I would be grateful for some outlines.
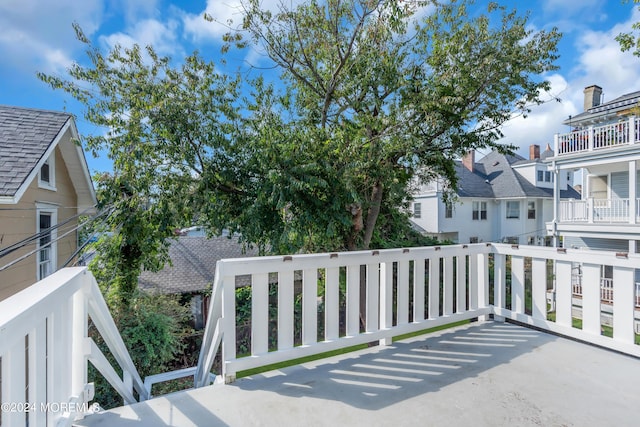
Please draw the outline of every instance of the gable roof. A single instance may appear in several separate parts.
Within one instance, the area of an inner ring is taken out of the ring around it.
[[[69,113],[0,105],[0,203],[17,203],[38,172],[41,166],[57,146],[59,146],[77,194],[79,208],[87,209],[95,204],[95,194],[82,148],[74,142],[79,138],[73,119]],[[62,137],[69,132],[69,138]]]
[[[474,164],[474,172],[470,171],[459,162],[455,165],[458,178],[458,186],[457,193],[459,197],[499,198],[522,198],[526,197],[553,198],[553,190],[534,186],[511,166],[533,162],[517,154],[509,155],[502,154],[497,151],[493,151]],[[560,198],[580,198],[579,193],[569,186],[569,189],[561,191]]]
[[[254,256],[258,255],[257,250],[251,249],[243,250],[243,245],[239,243],[237,236],[229,237],[224,236],[207,238],[202,236],[181,236],[171,242],[169,249],[169,256],[173,265],[167,265],[161,270],[157,272],[143,271],[139,279],[139,287],[145,290],[152,290],[162,293],[190,293],[203,291],[214,282],[216,266],[216,261],[227,258],[238,258]],[[250,278],[246,276],[246,284],[250,284]],[[243,276],[238,276],[237,281],[240,277],[242,281]]]

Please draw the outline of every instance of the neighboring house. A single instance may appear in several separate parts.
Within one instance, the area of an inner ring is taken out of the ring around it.
[[[625,252],[638,253],[640,237],[640,122],[638,108],[640,104],[640,91],[629,93],[602,104],[602,87],[592,85],[584,89],[584,112],[569,118],[562,123],[571,127],[569,132],[554,136],[557,155],[546,159],[553,174],[559,174],[578,169],[582,170],[582,196],[573,200],[554,200],[555,218],[547,224],[547,230],[564,248],[574,248],[615,251],[624,256]],[[603,312],[609,312],[614,288],[612,267],[601,266],[601,295]],[[575,264],[573,276],[573,291],[576,298],[582,295],[582,265]],[[635,305],[640,311],[640,270],[635,270]],[[640,318],[640,312],[636,310],[636,319]]]
[[[455,201],[446,204],[443,200],[444,182],[436,180],[423,185],[415,195],[412,207],[412,221],[427,234],[442,240],[449,240],[457,243],[504,242],[545,245],[545,223],[553,218],[553,186],[555,177],[547,169],[544,159],[554,155],[549,146],[541,155],[539,145],[531,145],[529,160],[517,155],[506,155],[493,151],[476,163],[473,151],[456,164],[458,182]],[[562,198],[580,198],[579,194],[571,186],[572,172],[568,171],[557,178]]]
[[[222,259],[258,256],[257,249],[245,249],[236,237],[221,236],[208,238],[203,236],[180,236],[171,242],[169,249],[169,255],[171,263],[158,272],[143,271],[139,279],[139,287],[144,290],[166,294],[180,294],[191,298],[191,308],[194,315],[195,328],[202,328],[206,321],[208,302],[207,294],[214,282],[217,261]],[[246,276],[246,283],[236,283],[237,286],[244,284],[250,284],[250,279]]]
[[[78,133],[72,116],[66,113],[8,106],[0,106],[0,301],[54,272],[73,256],[78,246],[78,214],[92,214],[97,201],[84,154],[78,142]]]

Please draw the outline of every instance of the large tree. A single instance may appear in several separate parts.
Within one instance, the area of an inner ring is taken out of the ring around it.
[[[258,99],[259,118],[253,118],[245,146],[259,155],[247,169],[257,171],[261,189],[272,197],[242,208],[261,220],[272,215],[266,231],[278,230],[275,237],[289,249],[313,247],[320,234],[331,249],[369,248],[378,231],[399,223],[387,223],[380,213],[394,210],[410,197],[410,188],[414,178],[425,179],[443,175],[455,187],[454,159],[473,149],[484,147],[510,149],[497,144],[501,125],[518,113],[527,114],[529,106],[541,102],[541,96],[550,86],[540,75],[555,68],[556,46],[560,36],[556,29],[538,32],[528,29],[526,17],[490,3],[486,14],[469,17],[466,1],[437,2],[384,0],[313,0],[291,9],[282,2],[277,13],[261,9],[260,0],[244,0],[243,33],[228,33],[227,41],[257,45],[278,68],[287,91],[283,97],[267,96]],[[416,13],[428,5],[428,14],[422,18]]]
[[[540,75],[554,69],[558,31],[529,31],[526,17],[491,4],[485,14],[467,14],[467,2],[430,3],[425,17],[417,2],[390,0],[341,0],[311,1],[289,10],[283,4],[278,14],[262,10],[258,0],[244,0],[245,13],[242,32],[228,35],[227,42],[261,48],[280,72],[277,79],[229,77],[195,52],[176,67],[169,58],[159,57],[151,47],[115,48],[105,55],[91,45],[78,28],[78,38],[88,45],[89,66],[75,65],[69,70],[70,79],[40,76],[55,87],[65,90],[86,105],[85,119],[107,129],[106,133],[85,137],[89,149],[105,149],[114,164],[113,173],[103,180],[102,202],[115,210],[108,221],[118,237],[109,247],[110,261],[125,299],[132,291],[140,268],[157,268],[156,260],[173,228],[193,218],[217,234],[224,229],[240,232],[246,241],[277,252],[354,249],[384,246],[385,238],[400,243],[409,223],[407,213],[400,210],[410,200],[412,187],[419,180],[442,175],[455,185],[454,160],[473,148],[490,147],[509,149],[498,145],[501,124],[541,100],[541,94],[550,86]]]

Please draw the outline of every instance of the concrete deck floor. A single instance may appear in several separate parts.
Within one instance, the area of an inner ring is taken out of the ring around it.
[[[508,323],[480,322],[396,343],[388,347],[375,347],[362,351],[238,380],[230,385],[218,385],[165,396],[88,417],[77,425],[86,426],[390,426],[640,426],[640,360]]]

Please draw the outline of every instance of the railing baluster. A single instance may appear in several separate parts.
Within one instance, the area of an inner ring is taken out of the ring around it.
[[[251,302],[251,354],[256,355],[262,354],[268,352],[269,340],[269,273],[260,273],[252,275]]]
[[[339,335],[339,268],[335,267],[326,268],[325,297],[325,340],[330,341],[338,339]]]
[[[511,257],[511,285],[512,311],[523,314],[525,313],[525,294],[524,271],[524,258],[521,256],[514,256]]]
[[[600,291],[600,265],[590,264],[583,264],[582,269],[582,305],[583,331],[596,335],[600,335],[600,311],[601,298]]]
[[[25,376],[26,372],[25,359],[25,339],[21,338],[16,340],[7,353],[2,355],[2,403],[15,404],[21,404],[25,402],[26,390],[26,385]],[[3,425],[12,426],[22,426],[26,425],[26,411],[16,411],[2,412],[2,421]]]
[[[294,344],[294,271],[278,272],[278,350],[284,350],[293,348]]]
[[[443,282],[444,286],[443,299],[444,315],[448,315],[453,314],[454,306],[453,294],[454,284],[454,268],[453,257],[444,258],[444,275]]]
[[[570,261],[558,260],[556,263],[556,284],[555,288],[556,292],[556,323],[563,326],[570,327],[572,326],[571,317],[572,302],[571,281],[571,274],[572,264]]]
[[[359,334],[360,318],[360,265],[347,266],[347,297],[346,332],[347,336],[355,336]]]
[[[34,328],[29,334],[29,344],[28,367],[30,375],[29,382],[29,402],[38,405],[43,402],[47,402],[47,379],[46,375],[47,351],[46,345],[47,341],[47,337],[46,318],[39,319]],[[29,413],[29,427],[46,427],[47,415],[45,411],[36,410]]]
[[[413,275],[414,273],[413,282],[413,321],[416,322],[424,321],[425,305],[425,260],[422,258],[416,258],[413,263],[414,268]]]
[[[385,330],[391,329],[393,326],[393,262],[381,262],[380,267],[380,329]],[[380,340],[380,345],[390,345],[392,342],[392,338],[388,336]]]
[[[546,263],[546,259],[534,258],[532,262],[532,316],[537,319],[546,320],[547,306],[546,294],[547,290]]]
[[[318,312],[317,301],[318,294],[317,287],[318,276],[317,269],[306,269],[303,271],[302,308],[302,343],[305,345],[313,344],[317,342],[317,316]]]
[[[613,295],[613,336],[614,340],[629,344],[634,344],[634,297],[635,273],[634,269],[614,266],[613,271],[613,281],[615,285],[615,291]]]
[[[506,262],[505,255],[495,254],[494,257],[494,304],[496,307],[505,308],[506,306]],[[499,317],[498,320],[502,320]]]
[[[458,255],[456,259],[456,312],[461,313],[466,311],[467,309],[466,305],[467,301],[467,255]]]
[[[440,317],[440,296],[441,280],[440,276],[441,258],[437,257],[433,257],[429,259],[429,276],[428,315],[429,319],[434,319]]]
[[[403,260],[398,262],[397,299],[397,324],[400,325],[407,324],[409,320],[409,260]]]
[[[380,321],[379,312],[380,288],[380,268],[378,263],[374,263],[372,264],[367,264],[366,270],[367,284],[366,307],[366,332],[374,332],[378,330]]]

